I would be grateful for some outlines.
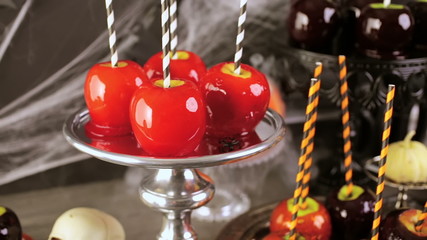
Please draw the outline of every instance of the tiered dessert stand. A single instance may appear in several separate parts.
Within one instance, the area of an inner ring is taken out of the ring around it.
[[[63,129],[66,140],[77,149],[101,160],[116,164],[133,167],[140,167],[155,170],[153,174],[143,179],[139,191],[139,197],[146,205],[163,213],[163,221],[161,230],[156,239],[161,240],[195,240],[199,238],[191,225],[191,211],[204,205],[212,199],[215,189],[212,180],[207,176],[199,172],[196,168],[209,167],[245,160],[269,149],[281,141],[285,133],[285,126],[282,117],[273,111],[269,110],[261,123],[257,126],[256,131],[262,133],[262,142],[241,150],[220,154],[180,158],[159,158],[148,156],[139,156],[123,153],[111,152],[97,148],[91,145],[91,139],[85,133],[84,126],[91,119],[87,110],[81,110],[69,118],[66,122]]]

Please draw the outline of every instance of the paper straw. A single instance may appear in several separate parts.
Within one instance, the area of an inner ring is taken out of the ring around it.
[[[353,173],[352,164],[352,147],[350,135],[351,131],[350,124],[349,104],[348,93],[348,86],[346,78],[347,72],[346,61],[346,57],[341,54],[338,58],[340,72],[339,70],[340,85],[341,103],[342,119],[343,131],[342,135],[343,139],[344,163],[345,171],[345,181],[347,186],[346,193],[347,196],[351,196],[353,189],[353,184],[352,177]]]
[[[383,0],[383,3],[385,7],[387,7],[391,4],[391,0]]]
[[[308,101],[306,109],[306,115],[303,133],[303,137],[301,143],[301,151],[298,163],[298,172],[296,176],[296,186],[293,197],[292,217],[290,227],[290,233],[289,231],[290,240],[295,240],[297,235],[296,233],[297,217],[298,212],[299,208],[299,200],[301,195],[302,189],[302,182],[304,174],[304,164],[307,156],[308,140],[310,127],[310,118],[313,113],[315,106],[314,100],[315,94],[320,88],[320,81],[314,78],[311,79],[310,87],[308,95]]]
[[[244,27],[245,27],[246,16],[247,10],[246,12],[247,4],[247,0],[240,0],[240,13],[238,21],[238,28],[236,40],[236,50],[234,58],[234,73],[240,75],[241,71],[241,61],[243,53],[243,50],[242,43],[244,39],[244,35],[245,31]]]
[[[378,240],[379,234],[379,227],[381,220],[381,216],[383,201],[384,180],[384,176],[386,169],[386,164],[388,151],[390,131],[393,112],[393,103],[395,91],[395,86],[390,84],[388,87],[388,91],[386,101],[386,107],[384,115],[384,126],[382,136],[382,145],[378,173],[378,178],[376,190],[376,200],[374,210],[374,217],[371,234],[371,240]]]
[[[112,0],[105,0],[107,15],[107,24],[109,35],[109,46],[111,54],[111,63],[112,67],[117,67],[118,65],[118,54],[116,44],[116,33],[114,25],[115,20],[114,17],[114,13],[112,4]]]
[[[423,211],[422,212],[418,218],[418,220],[415,225],[415,229],[417,232],[421,232],[422,228],[422,226],[424,222],[427,217],[427,202],[426,200]]]
[[[163,60],[162,64],[163,68],[163,76],[164,80],[163,85],[164,88],[169,88],[170,86],[170,56],[169,35],[169,8],[167,0],[161,0],[161,9],[162,13],[161,17],[162,31],[162,40]]]
[[[176,53],[178,41],[178,37],[176,32],[177,28],[177,0],[169,0],[169,4],[170,24],[170,29],[171,43],[170,43],[172,59],[177,59],[177,57],[178,57]]]
[[[309,184],[311,177],[311,168],[313,160],[312,158],[312,154],[314,147],[315,125],[317,118],[317,107],[319,102],[320,77],[322,73],[323,69],[322,63],[316,61],[316,67],[314,71],[314,78],[319,79],[318,84],[319,84],[319,88],[315,88],[317,89],[314,94],[314,107],[310,119],[311,119],[309,128],[310,128],[309,137],[309,144],[307,148],[307,156],[306,160],[304,164],[304,173],[302,190],[301,197],[302,200],[300,206],[301,209],[307,209],[307,202],[306,200],[309,194]]]

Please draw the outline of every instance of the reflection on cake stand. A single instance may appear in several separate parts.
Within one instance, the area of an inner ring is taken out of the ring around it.
[[[163,221],[160,233],[156,239],[163,240],[199,239],[191,224],[191,214],[193,210],[207,204],[214,196],[214,184],[209,177],[196,169],[221,165],[245,160],[252,156],[258,155],[274,146],[283,139],[285,129],[282,117],[276,113],[269,110],[260,124],[256,128],[257,133],[261,128],[266,137],[262,138],[260,143],[243,149],[227,153],[179,158],[157,158],[142,153],[135,143],[133,137],[123,139],[104,139],[100,141],[93,139],[85,133],[85,126],[90,118],[87,110],[82,110],[69,118],[64,125],[63,132],[67,141],[77,149],[104,161],[125,166],[146,168],[154,170],[152,174],[144,178],[139,189],[139,196],[146,205],[163,213]]]
[[[385,184],[390,187],[397,189],[398,191],[396,202],[394,206],[396,209],[403,208],[409,208],[411,204],[409,200],[408,193],[409,190],[427,190],[427,183],[398,183],[390,179],[386,178],[385,180]],[[376,156],[376,157],[369,159],[365,162],[364,169],[368,177],[375,181],[377,181],[378,168],[378,164],[380,160],[380,156]]]

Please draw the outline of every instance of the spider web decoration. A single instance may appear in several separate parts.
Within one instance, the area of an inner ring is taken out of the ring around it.
[[[37,86],[0,109],[0,184],[5,184],[52,168],[86,159],[88,155],[79,152],[66,142],[62,134],[62,127],[66,119],[84,106],[83,87],[87,70],[95,63],[108,60],[109,53],[106,44],[108,34],[106,30],[71,61],[44,80]],[[189,0],[182,0],[179,7],[178,16],[179,49],[190,50],[200,55],[206,62],[208,66],[224,61],[230,61],[234,53],[235,39],[239,9],[238,1],[220,0],[211,1]],[[254,0],[249,2],[246,35],[244,43],[244,56],[247,64],[250,55],[257,54],[267,57],[275,56],[275,49],[285,42],[283,26],[285,21],[287,1],[271,0]],[[159,6],[157,0],[133,0],[126,2],[126,9],[120,14],[116,14],[116,26],[119,31],[118,38],[118,46],[121,55],[120,59],[138,58],[143,53],[135,52],[135,48],[144,50],[144,46],[138,46],[146,36],[141,35],[141,29],[152,29],[157,23],[160,28]],[[273,65],[275,61],[266,61],[269,65]],[[269,66],[263,66],[264,70],[269,71]],[[158,35],[158,44],[162,36]]]

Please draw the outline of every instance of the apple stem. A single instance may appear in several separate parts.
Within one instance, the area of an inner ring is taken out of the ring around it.
[[[242,43],[244,39],[245,29],[245,24],[247,12],[247,0],[240,0],[240,12],[238,20],[238,28],[236,40],[236,50],[234,58],[234,73],[238,75],[242,74],[241,73],[241,61],[243,53],[243,50]]]
[[[383,3],[386,8],[391,4],[391,0],[383,0]]]
[[[118,54],[116,44],[116,33],[114,25],[114,21],[115,21],[114,17],[114,13],[113,9],[112,0],[105,0],[107,15],[107,24],[109,35],[109,44],[111,55],[111,66],[113,67],[117,67],[118,65]]]

